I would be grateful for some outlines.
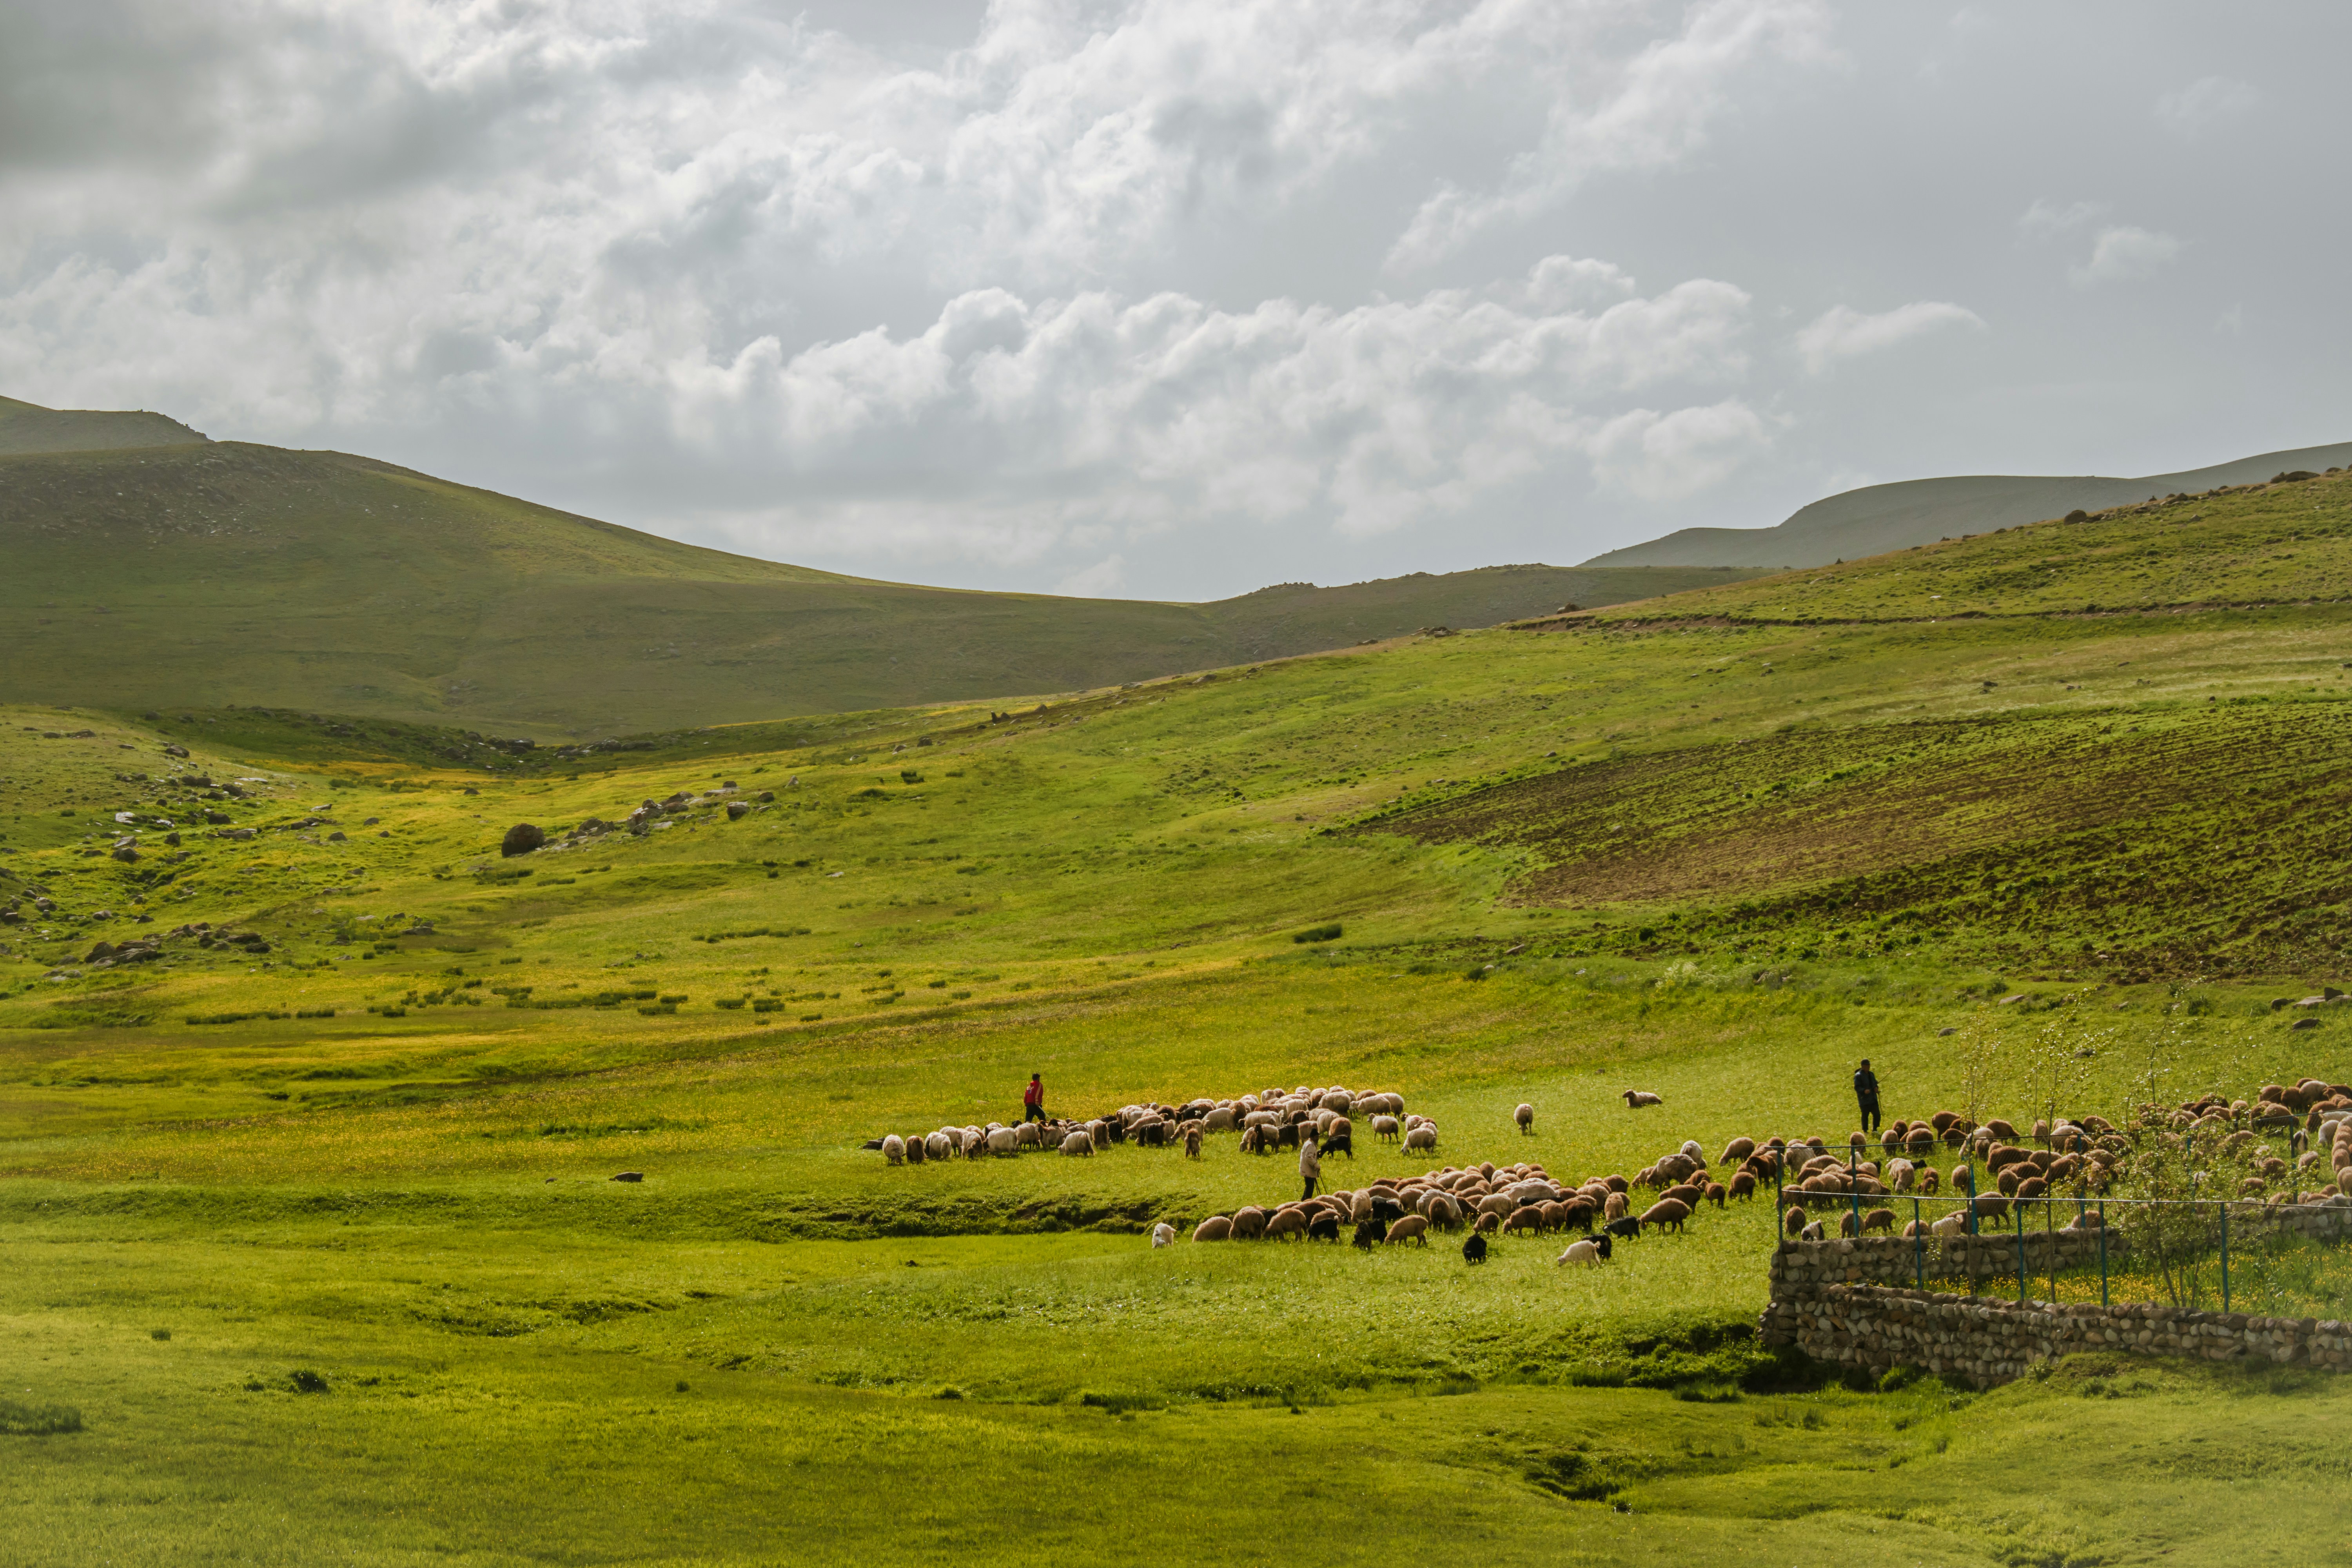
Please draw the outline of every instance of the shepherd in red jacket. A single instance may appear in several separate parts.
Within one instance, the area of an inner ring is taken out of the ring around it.
[[[1024,1121],[1046,1120],[1042,1108],[1043,1091],[1040,1076],[1033,1073],[1025,1090],[1024,1098]]]

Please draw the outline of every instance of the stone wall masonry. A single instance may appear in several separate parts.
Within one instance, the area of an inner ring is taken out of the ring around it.
[[[1983,1387],[2016,1379],[2034,1364],[2074,1352],[2102,1349],[2219,1361],[2242,1359],[2352,1373],[2352,1323],[2184,1310],[2150,1303],[2116,1304],[2020,1302],[1909,1289],[1920,1259],[1909,1237],[1780,1242],[1771,1263],[1771,1299],[1759,1323],[1766,1344],[1792,1345],[1812,1359],[1878,1374],[1898,1365],[1916,1367],[1951,1381]],[[1927,1241],[1925,1268],[1931,1278],[1982,1273],[2015,1277],[2018,1241],[2013,1236]],[[2063,1268],[2095,1254],[2095,1234],[2028,1232],[2024,1238],[2028,1270],[2047,1269],[2053,1249]],[[2342,1240],[2352,1214],[2315,1208],[2308,1214],[2273,1212],[2255,1218],[2316,1237]],[[2126,1237],[2110,1236],[2111,1259]]]

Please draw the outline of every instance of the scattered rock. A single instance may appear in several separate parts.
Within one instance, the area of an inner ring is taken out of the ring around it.
[[[347,836],[341,830],[329,834],[327,841],[332,843],[347,842]]]
[[[532,852],[540,848],[545,842],[545,833],[539,826],[526,823],[513,826],[505,834],[501,843],[501,855],[509,858]]]
[[[613,1175],[610,1181],[635,1184],[644,1181],[643,1173],[635,1171],[625,1171]]]
[[[751,808],[750,803],[740,801],[730,801],[725,807],[729,821],[740,820],[750,813]]]
[[[168,744],[162,748],[163,754],[180,758],[187,758],[190,754],[186,748],[174,744]]]

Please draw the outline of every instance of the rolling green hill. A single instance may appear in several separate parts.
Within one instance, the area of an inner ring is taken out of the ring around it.
[[[110,438],[106,449],[0,456],[0,694],[20,700],[125,706],[262,704],[474,725],[545,736],[607,735],[657,726],[1059,691],[1350,645],[1438,626],[1486,626],[1570,604],[1611,604],[1740,576],[1717,571],[1509,566],[1327,588],[1287,584],[1208,605],[1186,605],[952,591],[856,579],[704,550],[352,457],[186,438],[175,446],[121,447],[110,438],[159,416],[57,415],[16,405],[0,433],[24,426],[48,440]]]
[[[0,1559],[512,1563],[565,1550],[616,1564],[1192,1555],[1347,1516],[1315,1550],[1338,1561],[1784,1561],[1869,1548],[1918,1563],[2236,1563],[2327,1542],[2352,1385],[2322,1371],[2084,1352],[1986,1393],[1921,1378],[1850,1379],[1757,1342],[1775,1205],[1727,1201],[1586,1269],[1555,1266],[1559,1237],[1500,1236],[1481,1267],[1436,1246],[1149,1244],[1144,1231],[1298,1197],[1296,1156],[1137,1146],[891,1166],[868,1141],[1010,1118],[1033,1071],[1057,1115],[1297,1085],[1393,1090],[1440,1131],[1426,1154],[1360,1131],[1321,1165],[1329,1188],[1533,1160],[1564,1181],[1633,1173],[1689,1139],[1849,1137],[1855,1058],[1872,1058],[1895,1119],[2098,1113],[2130,1130],[2123,1199],[2185,1143],[2138,1109],[2352,1072],[2352,1022],[2323,998],[2352,972],[2352,595],[2328,592],[2348,551],[2340,478],[2253,487],[1630,605],[1068,693],[655,730],[604,751],[499,749],[446,729],[328,709],[0,709],[0,1319],[17,1351],[0,1397]],[[2352,1250],[2235,1233],[2227,1311],[2352,1317]],[[2119,1249],[2115,1271],[1929,1288],[2223,1309],[2214,1269],[2162,1273]],[[2312,1194],[2326,1174],[2252,1130],[2197,1145],[2200,1176],[2252,1211]],[[590,583],[660,542],[527,511],[503,537]],[[228,468],[186,530],[270,562],[268,499],[344,472],[299,467],[245,499]],[[432,481],[373,470],[348,495],[425,510]],[[1969,608],[1918,615],[1913,573]]]
[[[79,451],[204,444],[207,437],[168,417],[155,413],[50,409],[0,396],[0,457],[48,452]]]
[[[1970,476],[1895,482],[1847,491],[1811,503],[1775,527],[1754,530],[1693,528],[1594,557],[1585,565],[1617,567],[1714,564],[1777,568],[1818,566],[2063,515],[2074,510],[2106,509],[2172,494],[2264,481],[2281,472],[2330,470],[2352,464],[2352,442],[2268,453],[2189,471],[2137,478]]]

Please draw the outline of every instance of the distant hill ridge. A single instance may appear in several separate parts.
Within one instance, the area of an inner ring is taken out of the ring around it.
[[[1498,567],[1321,588],[1295,583],[1197,605],[964,591],[869,581],[707,550],[349,455],[213,441],[158,415],[62,413],[9,401],[0,415],[0,700],[128,708],[258,705],[579,737],[745,720],[1055,693],[1350,646],[1431,627],[1490,626],[1575,605],[1606,605],[1756,575],[1709,569]]]
[[[207,443],[208,437],[178,422],[158,413],[54,409],[0,396],[0,457],[36,453],[94,450]]]
[[[1693,528],[1592,557],[1586,567],[1717,565],[1780,569],[1808,567],[1867,557],[1954,537],[2063,516],[2073,510],[2095,510],[2169,494],[2266,480],[2284,471],[2328,469],[2352,464],[2352,443],[2271,452],[2193,470],[2138,478],[1969,476],[1893,482],[1843,492],[1809,504],[1775,527],[1760,529]]]

